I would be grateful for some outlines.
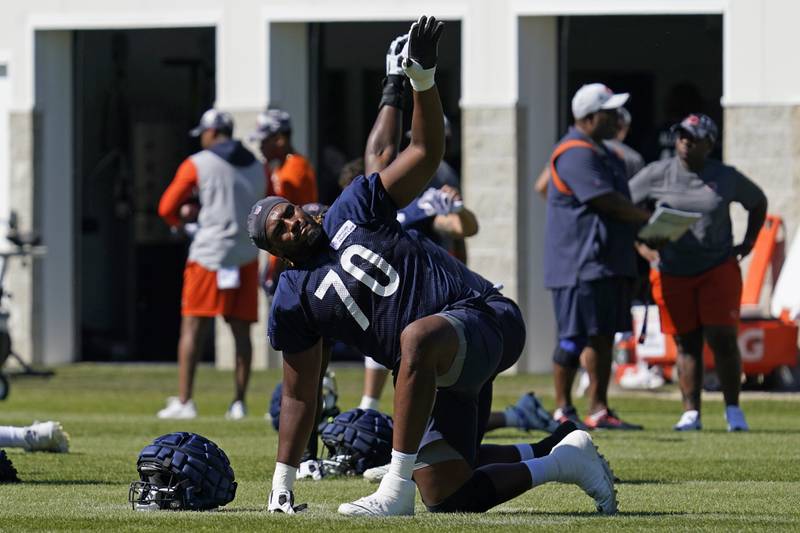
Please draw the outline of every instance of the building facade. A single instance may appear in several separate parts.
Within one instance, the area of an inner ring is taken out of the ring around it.
[[[0,220],[14,208],[24,229],[37,229],[47,246],[47,255],[27,265],[12,263],[8,283],[13,296],[12,334],[17,351],[30,361],[50,365],[82,360],[93,350],[110,353],[110,359],[129,360],[134,352],[113,339],[137,337],[141,352],[160,337],[144,295],[175,291],[152,286],[163,265],[180,262],[148,207],[162,190],[146,176],[157,172],[162,181],[188,149],[182,136],[189,117],[211,104],[234,113],[242,136],[261,109],[276,104],[293,114],[295,146],[320,164],[322,116],[333,111],[316,90],[323,81],[341,89],[344,98],[370,101],[336,120],[359,120],[359,128],[349,130],[357,147],[375,96],[366,89],[370,73],[349,76],[348,62],[369,62],[380,71],[387,35],[370,35],[376,24],[399,29],[424,12],[448,21],[458,37],[441,56],[449,62],[448,98],[459,123],[458,149],[464,196],[480,219],[482,231],[470,241],[470,267],[505,286],[505,293],[521,302],[530,333],[519,371],[547,371],[555,333],[549,295],[542,286],[543,204],[532,185],[568,120],[565,110],[570,88],[579,80],[604,75],[616,61],[629,65],[609,78],[637,84],[658,103],[667,83],[695,70],[700,92],[720,110],[724,134],[721,154],[766,189],[772,211],[784,217],[790,239],[800,222],[796,206],[800,201],[800,70],[794,49],[794,21],[800,19],[800,4],[792,0],[456,0],[390,2],[382,0],[308,0],[166,1],[32,0],[4,5],[0,26]],[[618,22],[616,37],[628,38],[611,58],[602,50],[608,24]],[[673,55],[665,44],[699,24],[710,44],[686,38]],[[716,67],[692,65],[692,45],[698,54],[719,47]],[[641,39],[634,28],[657,18],[664,35]],[[256,365],[267,365],[265,335],[257,329]],[[227,337],[218,336],[218,364],[228,365]],[[665,116],[657,113],[648,119],[653,125]],[[107,212],[96,207],[106,202],[112,206]],[[376,45],[363,48],[361,37]]]

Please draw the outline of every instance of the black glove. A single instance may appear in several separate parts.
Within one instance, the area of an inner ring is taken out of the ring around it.
[[[435,19],[435,17],[427,18],[424,14],[419,20],[412,25],[409,33],[409,37],[407,58],[418,63],[422,68],[427,70],[436,66],[438,53],[438,43],[444,27],[444,23]]]
[[[400,109],[405,110],[407,107],[406,89],[408,85],[408,78],[404,75],[398,75],[392,74],[383,79],[383,83],[382,94],[378,109],[380,110],[383,106],[388,105]]]

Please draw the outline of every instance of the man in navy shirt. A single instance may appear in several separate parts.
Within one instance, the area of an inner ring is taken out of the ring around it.
[[[547,187],[547,207],[545,241],[545,286],[551,290],[560,339],[554,357],[554,377],[557,408],[553,417],[560,421],[571,420],[580,423],[569,392],[582,359],[589,376],[590,413],[583,421],[589,428],[636,429],[642,428],[622,421],[608,408],[607,393],[611,369],[613,336],[616,331],[630,331],[631,282],[636,275],[634,243],[635,227],[648,221],[649,213],[632,205],[623,162],[603,144],[603,140],[613,137],[616,131],[617,111],[628,100],[628,94],[615,94],[607,86],[597,83],[582,86],[573,97],[572,106],[575,124],[557,145],[551,157],[551,186]]]
[[[580,431],[549,437],[540,443],[478,449],[483,421],[488,416],[493,378],[519,358],[524,338],[524,325],[518,307],[487,282],[416,231],[403,232],[396,219],[397,208],[411,202],[426,185],[442,158],[444,137],[441,105],[434,81],[437,45],[443,26],[433,18],[422,17],[412,26],[402,64],[414,90],[411,144],[379,174],[358,177],[333,204],[320,222],[280,197],[269,197],[256,203],[251,212],[248,229],[255,244],[291,263],[279,279],[268,327],[271,345],[284,353],[284,373],[277,460],[268,507],[270,512],[295,513],[293,488],[297,466],[310,433],[317,408],[320,376],[325,366],[321,339],[332,338],[352,345],[394,370],[396,381],[392,462],[376,493],[340,506],[339,512],[348,515],[388,516],[413,514],[416,486],[429,509],[436,512],[481,512],[547,481],[575,482],[594,498],[600,510],[609,514],[616,511],[613,476],[606,462],[598,455],[587,433]],[[385,105],[379,112],[378,123],[391,109]]]

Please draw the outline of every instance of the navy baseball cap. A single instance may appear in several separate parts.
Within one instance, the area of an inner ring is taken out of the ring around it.
[[[270,251],[270,245],[266,231],[265,225],[269,214],[276,206],[285,203],[289,203],[288,199],[278,196],[269,196],[260,200],[253,205],[247,219],[247,227],[249,236],[255,246],[263,250]]]
[[[226,112],[217,110],[212,108],[203,113],[199,123],[196,127],[189,131],[189,135],[193,137],[199,137],[204,131],[209,129],[222,130],[233,132],[234,124],[232,116]]]
[[[713,145],[718,137],[718,128],[714,121],[707,115],[697,113],[695,114],[690,114],[679,123],[673,126],[671,130],[674,134],[680,131],[684,131],[697,139],[709,139]]]
[[[278,109],[271,109],[258,114],[256,125],[256,129],[249,137],[250,141],[260,141],[272,135],[279,133],[287,133],[291,132],[291,118],[288,112]]]

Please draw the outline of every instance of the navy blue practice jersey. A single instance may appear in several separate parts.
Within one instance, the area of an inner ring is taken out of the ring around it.
[[[399,354],[399,338],[404,328],[413,321],[451,308],[470,307],[491,311],[484,301],[485,297],[496,292],[491,283],[468,269],[444,250],[416,231],[404,231],[396,219],[397,209],[385,190],[377,173],[368,177],[360,176],[350,184],[328,210],[323,221],[323,228],[330,241],[330,245],[303,268],[287,270],[281,274],[273,301],[268,330],[271,345],[277,350],[294,353],[310,348],[322,337],[342,341],[374,356],[378,362],[392,369]]]

